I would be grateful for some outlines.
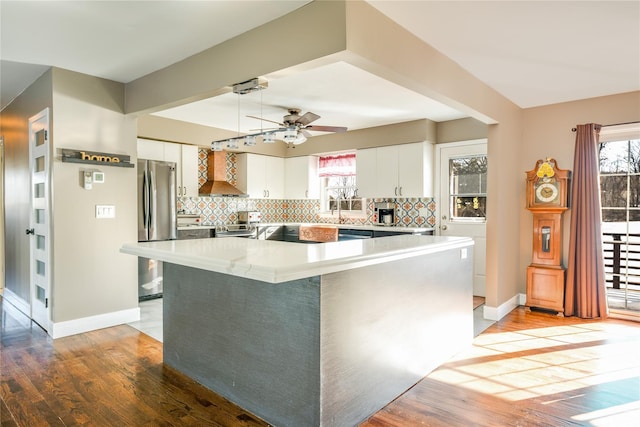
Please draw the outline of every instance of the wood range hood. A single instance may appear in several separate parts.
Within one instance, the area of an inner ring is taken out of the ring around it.
[[[211,151],[208,153],[207,164],[207,180],[199,189],[199,196],[219,196],[242,197],[248,197],[248,195],[230,184],[227,180],[227,163],[226,161],[227,153],[223,151]]]

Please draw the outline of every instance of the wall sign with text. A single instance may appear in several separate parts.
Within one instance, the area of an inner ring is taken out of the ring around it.
[[[76,150],[62,149],[62,162],[102,165],[133,168],[134,164],[130,162],[130,156],[119,154],[84,151]]]

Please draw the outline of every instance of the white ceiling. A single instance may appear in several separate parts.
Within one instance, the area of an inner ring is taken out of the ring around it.
[[[386,1],[368,0],[372,5],[446,55],[516,104],[524,108],[618,93],[640,90],[640,1],[634,1]],[[14,1],[0,0],[0,109],[51,65],[125,83],[171,64],[278,17],[306,4],[306,0],[273,1],[42,1]],[[347,126],[353,129],[423,118],[441,121],[462,117],[457,111],[344,63],[338,63],[291,76],[265,76],[270,82],[267,90],[241,97],[230,94],[163,112],[165,116],[233,130],[237,129],[240,116],[242,131],[261,127],[258,120],[245,120],[244,115],[249,114],[280,121],[288,106],[320,114],[317,125]]]

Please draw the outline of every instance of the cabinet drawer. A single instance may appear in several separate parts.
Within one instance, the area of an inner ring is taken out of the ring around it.
[[[211,237],[211,229],[192,229],[188,230],[177,230],[177,239],[180,240],[190,239],[209,238]]]

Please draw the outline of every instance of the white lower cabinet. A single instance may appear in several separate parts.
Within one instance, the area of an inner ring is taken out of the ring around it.
[[[245,192],[252,198],[261,198],[284,199],[284,178],[285,174],[284,169],[285,166],[283,158],[247,153],[242,153],[237,155],[237,164],[238,172],[237,185],[239,189]]]
[[[305,156],[301,157],[285,158],[285,198],[290,199],[315,199],[319,198],[320,184],[318,174],[318,157],[314,156]]]

